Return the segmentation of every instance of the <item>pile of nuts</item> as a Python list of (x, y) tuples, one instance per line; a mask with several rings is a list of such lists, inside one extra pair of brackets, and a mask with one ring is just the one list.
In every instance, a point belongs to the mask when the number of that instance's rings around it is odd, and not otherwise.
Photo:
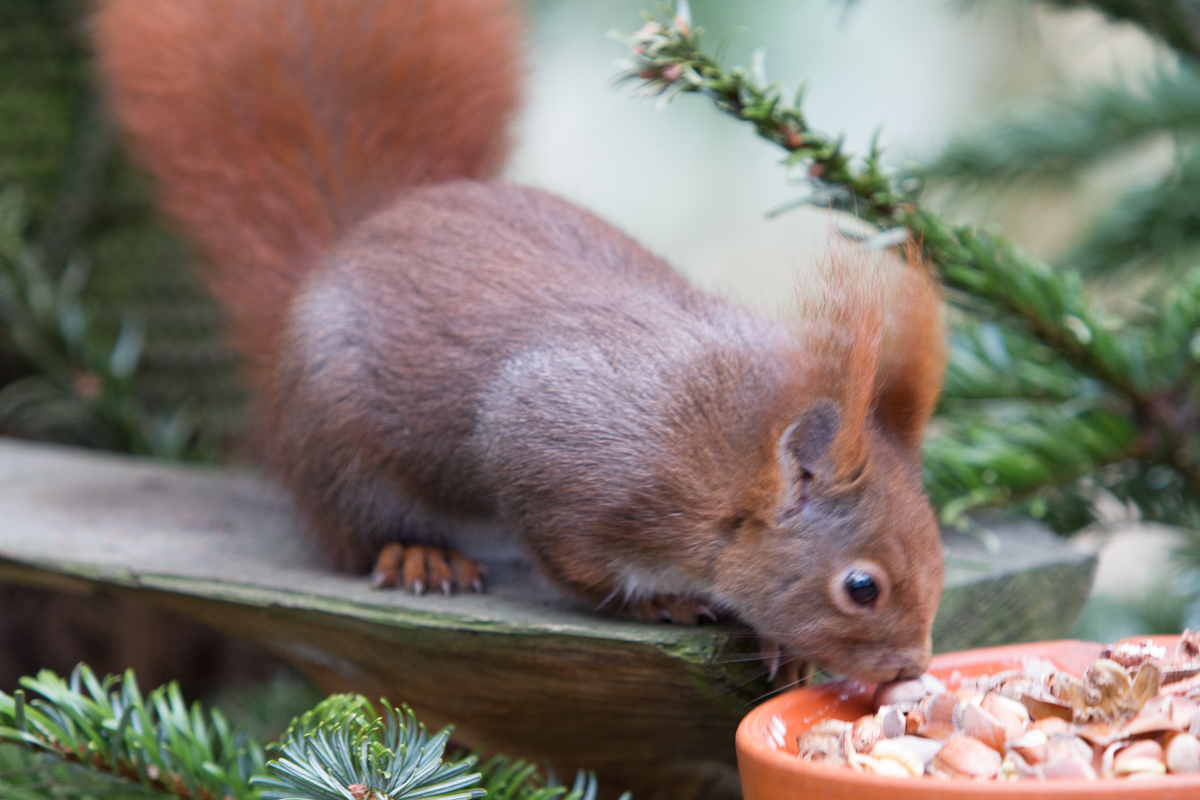
[(1200, 774), (1200, 633), (1185, 632), (1172, 658), (1151, 642), (1108, 646), (1081, 679), (1058, 669), (1048, 662), (1030, 658), (1021, 669), (964, 680), (952, 691), (928, 674), (914, 680), (880, 684), (873, 698), (877, 712), (850, 722), (828, 718), (798, 737), (799, 757), (879, 775), (902, 777), (963, 777), (981, 780), (1135, 778), (1175, 773)]

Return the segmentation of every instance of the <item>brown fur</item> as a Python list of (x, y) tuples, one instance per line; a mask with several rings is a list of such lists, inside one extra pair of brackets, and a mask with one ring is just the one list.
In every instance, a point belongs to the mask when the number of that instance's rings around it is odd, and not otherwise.
[[(591, 214), (544, 192), (475, 180), (497, 164), (515, 92), (514, 21), (495, 0), (172, 0), (169, 13), (152, 0), (107, 0), (97, 17), (97, 44), (116, 110), (137, 152), (163, 182), (165, 205), (205, 247), (213, 263), (212, 290), (232, 312), (235, 342), (259, 363), (260, 425), (270, 445), (270, 458), (339, 567), (364, 570), (384, 542), (442, 543), (467, 524), (518, 537), (550, 578), (594, 604), (666, 593), (687, 595), (728, 610), (796, 653), (867, 679), (921, 672), (942, 582), (938, 526), (920, 487), (918, 443), (939, 388), (943, 357), (937, 294), (921, 270), (905, 267), (894, 292), (852, 253), (834, 261), (821, 294), (790, 331), (692, 288), (663, 262)], [(877, 573), (884, 593), (870, 608), (847, 608), (838, 577), (853, 566)]]

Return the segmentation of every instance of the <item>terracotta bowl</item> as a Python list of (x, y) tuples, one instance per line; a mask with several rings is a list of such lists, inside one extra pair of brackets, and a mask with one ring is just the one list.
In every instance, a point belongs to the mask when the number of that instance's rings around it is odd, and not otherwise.
[[(811, 797), (826, 800), (856, 800), (882, 798), (889, 800), (963, 800), (967, 798), (1089, 798), (1093, 800), (1179, 800), (1200, 798), (1200, 775), (1110, 779), (1003, 782), (978, 782), (968, 779), (890, 778), (854, 772), (849, 769), (808, 762), (797, 757), (797, 736), (821, 720), (830, 717), (850, 721), (872, 712), (871, 703), (875, 685), (850, 680), (787, 692), (758, 706), (740, 723), (736, 739), (739, 770), (745, 800), (804, 800)], [(1052, 641), (973, 650), (935, 656), (929, 671), (953, 689), (962, 679), (1019, 667), (1031, 656), (1051, 661), (1058, 667), (1080, 676), (1101, 651), (1100, 644), (1077, 641)], [(1178, 636), (1155, 636), (1154, 641), (1174, 652)], [(1148, 637), (1137, 637), (1127, 641), (1143, 641)]]

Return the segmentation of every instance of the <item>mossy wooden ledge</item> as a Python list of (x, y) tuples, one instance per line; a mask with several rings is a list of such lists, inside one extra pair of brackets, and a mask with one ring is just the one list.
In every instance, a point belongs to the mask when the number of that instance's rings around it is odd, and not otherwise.
[[(431, 727), (453, 722), (462, 742), (546, 760), (562, 773), (583, 765), (631, 785), (640, 771), (701, 762), (733, 762), (733, 733), (740, 718), (766, 689), (752, 638), (730, 628), (639, 624), (612, 619), (558, 600), (520, 562), (484, 562), (490, 583), (487, 595), (446, 597), (371, 590), (364, 579), (330, 573), (307, 551), (285, 499), (269, 485), (246, 473), (179, 466), (0, 439), (0, 580), (79, 592), (121, 592), (146, 600), (264, 646), (299, 666), (327, 691), (355, 691), (409, 703)], [(1085, 599), (1096, 563), (1035, 526), (996, 526), (1000, 551), (991, 555), (973, 538), (949, 535), (948, 586), (934, 642), (958, 647), (1064, 635)]]

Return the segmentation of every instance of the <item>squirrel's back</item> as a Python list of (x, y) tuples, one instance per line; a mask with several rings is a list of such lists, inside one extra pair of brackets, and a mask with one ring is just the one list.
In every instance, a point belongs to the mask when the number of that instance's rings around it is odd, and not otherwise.
[(258, 383), (274, 357), (286, 307), (304, 273), (351, 227), (394, 198), (404, 187), (493, 174), (508, 151), (506, 130), (519, 95), (521, 23), (509, 0), (431, 0), (427, 2), (284, 0), (103, 0), (93, 21), (98, 62), (112, 106), (139, 161), (159, 179), (162, 207), (203, 250), (208, 261), (207, 284), (230, 318), (230, 337)]
[(938, 293), (921, 267), (902, 265), (893, 282), (850, 250), (831, 269), (793, 331), (691, 288), (659, 259), (589, 213), (536, 190), (468, 180), (489, 176), (506, 150), (504, 129), (516, 99), (518, 30), (505, 0), (100, 0), (96, 43), (111, 99), (137, 154), (160, 180), (164, 205), (210, 257), (209, 286), (230, 315), (234, 342), (248, 359), (258, 396), (257, 431), (314, 534), (343, 569), (363, 570), (375, 560), (381, 585), (480, 587), (440, 539), (467, 518), (496, 534), (515, 533), (549, 578), (597, 606), (623, 597), (644, 618), (728, 611), (793, 653), (874, 681), (918, 674), (927, 662), (942, 573), (940, 534), (920, 484), (919, 438), (937, 396), (943, 361)]

